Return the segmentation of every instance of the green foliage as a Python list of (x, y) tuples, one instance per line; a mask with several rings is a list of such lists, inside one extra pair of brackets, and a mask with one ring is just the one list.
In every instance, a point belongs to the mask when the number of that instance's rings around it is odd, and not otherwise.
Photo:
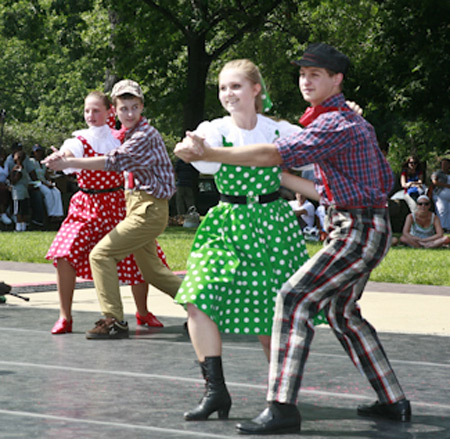
[[(96, 14), (96, 23), (101, 24), (101, 16), (94, 7), (99, 2), (89, 1), (66, 2), (56, 1), (30, 1), (23, 0), (16, 2), (0, 2), (0, 44), (2, 45), (0, 77), (0, 106), (8, 111), (4, 126), (10, 129), (5, 138), (10, 142), (16, 140), (33, 143), (37, 141), (45, 145), (58, 143), (83, 122), (82, 102), (84, 97), (90, 89), (100, 88), (104, 73), (97, 65), (104, 65), (104, 61), (96, 58), (97, 54), (104, 59), (100, 48), (105, 45), (93, 38), (100, 36), (94, 31), (90, 31), (88, 18)], [(90, 50), (94, 43), (96, 50)]]
[(435, 157), (448, 149), (450, 109), (447, 103), (450, 80), (449, 2), (436, 0), (282, 0), (189, 2), (185, 0), (17, 0), (0, 0), (0, 107), (7, 110), (4, 143), (16, 140), (33, 143), (33, 131), (37, 142), (56, 145), (75, 129), (83, 126), (82, 104), (84, 96), (93, 89), (110, 90), (115, 80), (127, 77), (137, 80), (143, 87), (146, 98), (145, 114), (161, 132), (172, 138), (182, 135), (185, 127), (201, 119), (217, 117), (223, 112), (217, 99), (217, 73), (224, 61), (234, 58), (249, 57), (260, 66), (275, 105), (271, 114), (295, 122), (306, 106), (299, 93), (297, 83), (298, 71), (288, 62), (297, 58), (310, 42), (325, 41), (339, 48), (350, 56), (353, 65), (345, 84), (345, 95), (362, 106), (368, 119), (375, 127), (381, 143), (390, 146), (389, 158), (396, 170), (405, 156), (415, 152), (431, 165)]

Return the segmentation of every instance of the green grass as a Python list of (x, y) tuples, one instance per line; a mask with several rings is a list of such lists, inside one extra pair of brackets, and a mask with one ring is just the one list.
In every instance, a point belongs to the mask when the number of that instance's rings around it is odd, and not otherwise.
[[(373, 271), (370, 280), (378, 282), (389, 282), (407, 284), (439, 285), (450, 286), (450, 249), (413, 249), (405, 247), (396, 247), (391, 249), (386, 257), (378, 267)], [(0, 232), (0, 260), (9, 261), (43, 263), (51, 263), (45, 259), (45, 255), (54, 237), (57, 232), (27, 232), (23, 233), (7, 232)], [(168, 227), (158, 240), (166, 255), (171, 268), (175, 271), (185, 270), (186, 262), (196, 230), (179, 227)], [(321, 244), (308, 242), (307, 247), (311, 256), (321, 248)]]

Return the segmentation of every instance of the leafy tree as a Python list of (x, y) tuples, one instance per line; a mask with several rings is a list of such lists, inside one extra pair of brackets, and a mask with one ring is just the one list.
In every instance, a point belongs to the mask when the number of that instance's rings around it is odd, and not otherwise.
[(350, 56), (353, 66), (345, 82), (345, 95), (363, 106), (366, 116), (375, 127), (382, 143), (391, 145), (389, 157), (395, 168), (412, 151), (427, 161), (448, 149), (450, 110), (447, 103), (450, 80), (449, 2), (436, 0), (222, 0), (36, 0), (0, 0), (0, 108), (6, 108), (5, 139), (47, 144), (58, 143), (74, 129), (83, 126), (82, 110), (83, 98), (92, 88), (110, 90), (115, 80), (128, 77), (142, 84), (146, 97), (146, 114), (163, 133), (171, 146), (186, 128), (193, 128), (201, 119), (217, 117), (221, 110), (217, 97), (217, 73), (227, 59), (249, 57), (260, 67), (274, 102), (273, 115), (295, 121), (306, 106), (298, 90), (298, 69), (290, 65), (312, 41), (325, 41), (339, 48)]
[[(272, 0), (249, 0), (245, 1), (221, 0), (199, 0), (195, 1), (171, 0), (158, 1), (150, 0), (132, 1), (117, 1), (108, 5), (118, 13), (119, 21), (115, 27), (114, 48), (121, 54), (121, 58), (116, 58), (116, 65), (119, 76), (124, 72), (136, 73), (149, 89), (149, 94), (157, 97), (151, 99), (152, 106), (170, 100), (169, 93), (183, 104), (183, 130), (193, 128), (204, 118), (207, 76), (210, 65), (231, 47), (242, 39), (244, 35), (257, 31), (265, 22), (268, 14), (283, 2)], [(130, 58), (141, 54), (139, 65), (133, 64)], [(179, 105), (175, 105), (176, 113), (170, 118), (180, 119)], [(149, 40), (138, 37), (146, 34), (152, 36)], [(158, 89), (158, 93), (151, 92)]]
[(100, 29), (103, 25), (103, 30), (109, 26), (108, 18), (99, 7), (100, 1), (38, 1), (21, 0), (0, 2), (0, 43), (3, 49), (0, 58), (0, 106), (7, 111), (5, 126), (5, 140), (20, 140), (26, 144), (37, 142), (47, 145), (53, 143), (57, 144), (76, 127), (83, 123), (82, 106), (84, 97), (90, 89), (99, 88), (103, 81), (104, 75), (103, 61), (106, 43)]

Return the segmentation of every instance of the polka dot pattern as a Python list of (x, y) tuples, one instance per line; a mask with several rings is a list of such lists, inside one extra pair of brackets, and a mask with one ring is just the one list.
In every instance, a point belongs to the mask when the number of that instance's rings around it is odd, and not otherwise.
[[(239, 205), (221, 202), (210, 210), (199, 226), (187, 264), (187, 274), (175, 299), (180, 304), (192, 303), (209, 316), (218, 326), (222, 333), (269, 335), (271, 331), (276, 294), (284, 283), (308, 258), (304, 241), (292, 210), (285, 200), (279, 199), (272, 203)], [(270, 193), (279, 189), (281, 172), (278, 167), (264, 168), (223, 165), (216, 175), (216, 183), (220, 192), (231, 195), (243, 195), (250, 196)]]
[[(113, 229), (125, 216), (126, 208), (123, 191), (118, 191), (95, 194), (87, 194), (80, 191), (72, 196), (68, 213), (47, 253), (46, 258), (54, 261), (55, 266), (58, 258), (65, 258), (75, 268), (77, 277), (92, 279), (92, 275), (89, 262), (89, 254), (97, 242)], [(123, 178), (121, 174), (115, 172), (95, 171), (82, 170), (78, 175), (78, 182), (81, 188), (102, 189), (117, 187), (123, 185)], [(118, 275), (121, 282), (131, 285), (144, 282), (133, 256), (131, 255), (118, 263)], [(84, 156), (88, 157), (99, 156), (89, 145), (84, 144)], [(162, 261), (167, 265), (164, 254), (158, 244), (158, 253)]]

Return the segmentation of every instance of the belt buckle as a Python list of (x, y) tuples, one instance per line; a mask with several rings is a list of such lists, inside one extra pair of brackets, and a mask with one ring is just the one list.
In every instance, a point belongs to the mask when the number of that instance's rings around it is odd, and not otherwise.
[(259, 202), (259, 195), (247, 195), (247, 204), (258, 204)]

